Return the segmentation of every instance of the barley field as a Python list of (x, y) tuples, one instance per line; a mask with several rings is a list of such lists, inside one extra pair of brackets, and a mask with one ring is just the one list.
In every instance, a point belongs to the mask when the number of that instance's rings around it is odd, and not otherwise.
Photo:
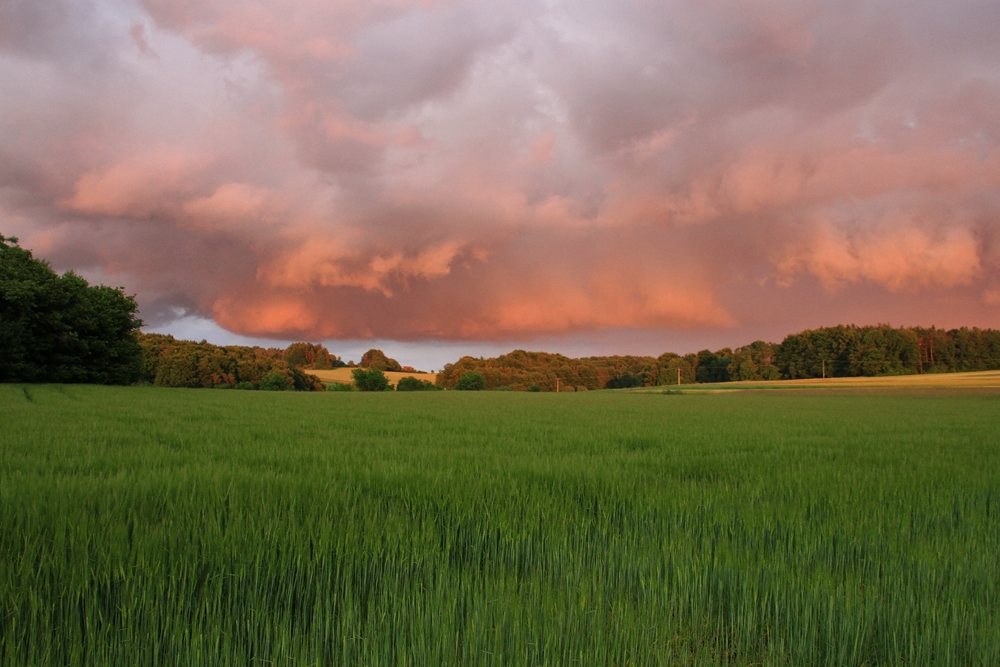
[[(693, 385), (679, 385), (681, 391), (731, 391), (787, 389), (801, 390), (808, 389), (926, 389), (930, 390), (943, 389), (1000, 389), (1000, 371), (978, 371), (976, 372), (915, 374), (891, 376), (824, 378), (768, 381), (739, 381)], [(674, 385), (661, 387), (648, 387), (641, 390), (649, 392), (661, 392), (667, 389), (678, 389)]]
[[(307, 372), (320, 378), (323, 382), (328, 383), (334, 382), (344, 384), (352, 384), (354, 380), (352, 373), (356, 368), (341, 367), (336, 369), (318, 370), (313, 369), (307, 370)], [(436, 373), (410, 372), (384, 371), (384, 374), (389, 380), (390, 385), (394, 386), (398, 383), (400, 379), (407, 377), (413, 377), (435, 383), (437, 375)]]
[(1000, 393), (994, 390), (734, 392), (681, 395), (617, 391), (562, 395), (508, 392), (302, 393), (65, 386), (3, 386), (0, 391), (0, 659), (3, 665), (485, 665), (996, 666), (1000, 661)]

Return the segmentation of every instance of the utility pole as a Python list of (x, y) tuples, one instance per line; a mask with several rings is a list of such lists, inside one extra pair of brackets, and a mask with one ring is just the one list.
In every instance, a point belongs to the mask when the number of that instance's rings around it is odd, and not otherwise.
[(677, 384), (681, 386), (681, 370), (680, 366), (678, 366), (677, 371)]
[(826, 376), (825, 373), (825, 359), (823, 359), (822, 362), (822, 377), (824, 380)]
[(560, 379), (558, 378), (556, 378), (556, 393), (559, 393), (560, 391)]

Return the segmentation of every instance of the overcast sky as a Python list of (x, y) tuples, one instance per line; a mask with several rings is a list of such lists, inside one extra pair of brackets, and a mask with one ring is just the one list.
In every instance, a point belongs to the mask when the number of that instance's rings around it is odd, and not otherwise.
[(804, 328), (837, 323), (1000, 327), (1000, 4), (994, 0), (509, 0), (0, 0), (0, 234), (14, 235), (52, 265), (137, 294), (147, 328), (214, 342), (320, 340), (346, 359), (376, 342), (402, 362), (435, 368), (466, 353), (491, 355), (518, 347), (574, 354), (683, 352), (781, 337)]

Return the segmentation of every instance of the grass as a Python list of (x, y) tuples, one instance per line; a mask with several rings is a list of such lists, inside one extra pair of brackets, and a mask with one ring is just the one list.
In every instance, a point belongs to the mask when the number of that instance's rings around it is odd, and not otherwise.
[(166, 389), (0, 385), (0, 663), (15, 665), (1000, 665), (1000, 450), (1000, 393), (991, 390), (909, 393), (748, 392), (690, 395), (596, 392), (569, 395), (483, 392), (297, 394)]

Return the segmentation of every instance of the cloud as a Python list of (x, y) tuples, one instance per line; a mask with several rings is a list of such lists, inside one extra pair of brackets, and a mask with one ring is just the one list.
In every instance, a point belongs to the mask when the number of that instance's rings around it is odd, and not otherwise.
[(967, 230), (953, 228), (934, 234), (905, 225), (880, 233), (862, 233), (850, 238), (827, 227), (818, 228), (813, 241), (781, 262), (779, 268), (787, 284), (797, 273), (806, 272), (816, 276), (824, 287), (833, 292), (845, 282), (869, 280), (893, 292), (948, 288), (971, 284), (982, 272), (975, 240)]
[(1000, 272), (1000, 47), (988, 26), (1000, 23), (1000, 6), (984, 0), (960, 0), (945, 7), (894, 0), (831, 3), (819, 0), (710, 0), (628, 1), (320, 0), (90, 0), (79, 3), (8, 3), (0, 7), (0, 75), (9, 94), (0, 99), (0, 230), (17, 234), (55, 264), (126, 284), (153, 325), (178, 316), (208, 318), (238, 334), (280, 338), (513, 341), (629, 330), (749, 333), (765, 318), (783, 330), (812, 324), (800, 315), (820, 306), (851, 320), (882, 317), (871, 303), (906, 321), (956, 317), (946, 303), (963, 303), (967, 325), (1000, 326), (995, 294)]

